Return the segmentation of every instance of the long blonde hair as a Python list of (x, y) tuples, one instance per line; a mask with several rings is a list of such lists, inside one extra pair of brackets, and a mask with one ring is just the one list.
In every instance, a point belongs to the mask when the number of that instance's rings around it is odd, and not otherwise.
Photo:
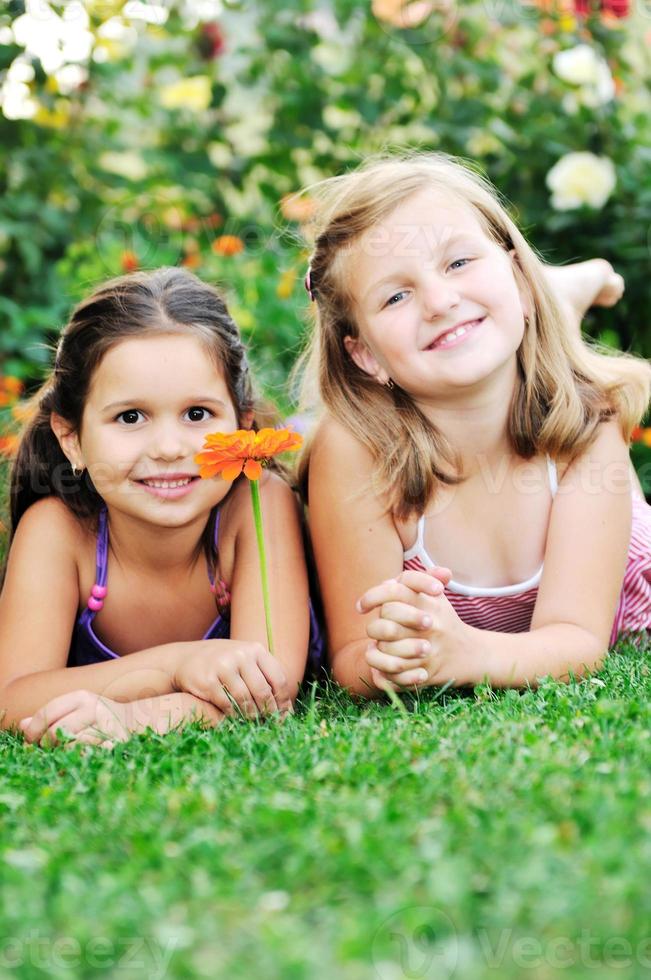
[(529, 309), (524, 336), (517, 353), (517, 378), (507, 430), (512, 447), (524, 459), (540, 453), (572, 459), (591, 445), (600, 421), (615, 414), (626, 439), (647, 410), (651, 393), (651, 365), (636, 356), (589, 347), (568, 324), (545, 279), (543, 265), (507, 213), (493, 186), (465, 163), (443, 154), (413, 154), (372, 159), (354, 172), (329, 179), (309, 189), (319, 202), (313, 226), (314, 244), (310, 263), (311, 287), (315, 302), (315, 328), (303, 360), (302, 402), (314, 405), (316, 394), (327, 410), (370, 450), (374, 460), (374, 487), (398, 519), (422, 513), (440, 484), (458, 483), (462, 478), (454, 449), (401, 388), (387, 389), (356, 365), (344, 347), (344, 336), (359, 337), (344, 267), (347, 253), (360, 236), (386, 218), (399, 204), (423, 189), (432, 188), (470, 205), (487, 235), (504, 249), (515, 252), (514, 272)]

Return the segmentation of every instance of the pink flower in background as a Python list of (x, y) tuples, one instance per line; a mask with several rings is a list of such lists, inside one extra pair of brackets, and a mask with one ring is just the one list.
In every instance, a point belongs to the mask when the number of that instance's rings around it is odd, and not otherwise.
[(226, 47), (224, 34), (220, 25), (215, 22), (201, 24), (198, 41), (199, 54), (206, 60), (216, 59), (223, 54)]

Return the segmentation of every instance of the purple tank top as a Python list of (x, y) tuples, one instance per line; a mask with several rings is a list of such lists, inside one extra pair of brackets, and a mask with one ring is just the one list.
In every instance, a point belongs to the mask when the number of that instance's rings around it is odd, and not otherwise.
[[(76, 621), (69, 650), (67, 667), (81, 666), (118, 658), (118, 654), (109, 649), (95, 634), (93, 626), (96, 611), (87, 606)], [(106, 588), (108, 567), (108, 532), (107, 511), (104, 507), (100, 513), (96, 549), (96, 577), (95, 581), (98, 586)], [(228, 639), (230, 632), (230, 622), (228, 613), (218, 615), (202, 639)], [(217, 550), (220, 514), (217, 510), (214, 533), (215, 549)], [(210, 586), (214, 587), (215, 583), (212, 570), (207, 562), (207, 575)]]

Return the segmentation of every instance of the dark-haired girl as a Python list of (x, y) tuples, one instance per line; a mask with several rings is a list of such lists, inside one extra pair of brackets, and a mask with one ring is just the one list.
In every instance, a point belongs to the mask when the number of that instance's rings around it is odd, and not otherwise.
[(35, 399), (38, 408), (22, 436), (11, 478), (11, 544), (0, 603), (0, 712), (3, 728), (19, 726), (30, 742), (55, 742), (59, 729), (77, 741), (108, 745), (150, 727), (162, 733), (198, 717), (213, 725), (235, 710), (250, 715), (289, 711), (306, 666), (309, 630), (309, 598), (298, 511), (290, 488), (277, 473), (266, 470), (261, 480), (270, 576), (276, 657), (268, 652), (254, 525), (247, 486), (218, 479), (200, 480), (195, 459), (207, 433), (255, 427), (255, 407), (246, 355), (236, 326), (218, 292), (183, 269), (163, 269), (110, 281), (77, 307), (60, 338), (54, 369)]

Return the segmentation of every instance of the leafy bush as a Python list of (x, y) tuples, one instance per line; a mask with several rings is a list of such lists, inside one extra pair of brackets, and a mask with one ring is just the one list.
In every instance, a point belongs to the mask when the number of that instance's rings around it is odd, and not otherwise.
[[(651, 24), (642, 12), (619, 18), (610, 13), (578, 17), (566, 2), (403, 5), (397, 0), (375, 0), (371, 9), (354, 0), (340, 0), (323, 10), (310, 0), (272, 1), (255, 6), (231, 0), (218, 22), (201, 23), (194, 0), (171, 0), (160, 6), (112, 0), (40, 2), (25, 19), (23, 3), (13, 0), (0, 15), (0, 318), (0, 349), (5, 373), (29, 379), (39, 374), (48, 357), (43, 342), (55, 335), (72, 302), (98, 280), (132, 266), (185, 261), (207, 276), (219, 275), (239, 291), (237, 306), (251, 314), (254, 337), (271, 346), (262, 359), (275, 385), (300, 332), (302, 295), (288, 290), (286, 272), (301, 265), (300, 252), (278, 234), (278, 201), (304, 184), (354, 164), (370, 152), (395, 144), (439, 149), (477, 159), (515, 206), (520, 220), (547, 257), (555, 263), (602, 253), (613, 260), (628, 278), (627, 298), (613, 314), (600, 313), (589, 325), (609, 341), (650, 352), (645, 306), (651, 208), (649, 53), (643, 39)], [(573, 152), (589, 152), (614, 164), (616, 187), (591, 206), (567, 206), (567, 187), (552, 199), (545, 179), (557, 162)], [(244, 240), (249, 258), (216, 263), (210, 247), (217, 235), (236, 234)], [(588, 197), (594, 173), (581, 176), (579, 199)], [(576, 183), (576, 173), (560, 179)]]

